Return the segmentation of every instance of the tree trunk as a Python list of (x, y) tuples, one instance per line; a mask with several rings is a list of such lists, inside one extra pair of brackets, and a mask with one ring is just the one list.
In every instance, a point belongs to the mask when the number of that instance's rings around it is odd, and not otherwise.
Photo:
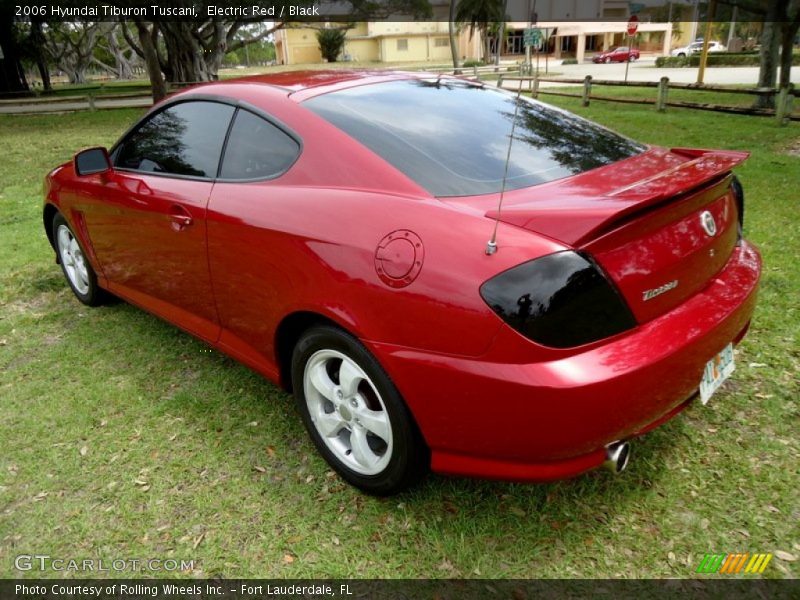
[(779, 83), (781, 87), (788, 86), (791, 82), (791, 72), (793, 57), (793, 41), (800, 28), (800, 20), (792, 22), (786, 22), (782, 23), (783, 29), (781, 43), (780, 76)]
[[(780, 40), (780, 30), (779, 15), (783, 13), (779, 5), (783, 4), (783, 0), (779, 0), (775, 2), (770, 2), (764, 23), (761, 37), (760, 66), (758, 86), (771, 88), (775, 87), (777, 77), (778, 55)], [(774, 96), (758, 95), (754, 104), (755, 108), (774, 108)]]
[(495, 65), (499, 65), (504, 44), (506, 22), (505, 22), (508, 0), (504, 0), (503, 5), (503, 16), (499, 26), (498, 38), (497, 43), (497, 50), (495, 60)]
[(0, 92), (15, 92), (28, 91), (29, 89), (21, 64), (19, 50), (15, 38), (13, 10), (11, 6), (3, 3), (0, 9), (0, 46), (3, 56), (0, 60)]
[(137, 20), (135, 21), (141, 50), (151, 84), (152, 92), (154, 103), (159, 101), (167, 96), (167, 90), (156, 48), (158, 36), (158, 24), (154, 23), (150, 28), (141, 21)]
[(207, 58), (206, 50), (194, 34), (196, 24), (189, 22), (165, 22), (161, 24), (163, 37), (166, 47), (172, 82), (190, 83), (215, 80), (217, 76), (215, 61), (221, 62), (222, 56), (217, 56), (219, 48), (209, 49)]
[(126, 49), (120, 45), (117, 35), (118, 28), (125, 27), (125, 23), (120, 23), (109, 31), (106, 36), (108, 52), (114, 57), (114, 68), (115, 76), (119, 79), (129, 80), (134, 78), (131, 56), (136, 57), (132, 50), (127, 49), (127, 53), (131, 55), (126, 54)]
[(71, 69), (67, 71), (69, 83), (74, 84), (83, 84), (87, 83), (86, 75), (86, 71), (85, 67), (80, 66), (76, 66)]
[(30, 36), (31, 46), (35, 55), (35, 60), (42, 82), (44, 91), (48, 91), (52, 90), (49, 68), (44, 55), (45, 39), (42, 30), (42, 22), (40, 18), (31, 18), (31, 29)]
[(454, 67), (454, 69), (459, 69), (460, 61), (456, 39), (455, 9), (457, 0), (450, 0), (449, 13), (449, 33), (451, 53)]

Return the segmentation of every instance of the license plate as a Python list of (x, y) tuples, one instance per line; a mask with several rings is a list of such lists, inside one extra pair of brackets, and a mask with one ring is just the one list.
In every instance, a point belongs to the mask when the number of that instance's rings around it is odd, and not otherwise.
[(734, 359), (733, 344), (728, 344), (724, 349), (706, 364), (699, 388), (701, 401), (703, 405), (707, 404), (710, 398), (722, 384), (733, 372), (735, 368)]

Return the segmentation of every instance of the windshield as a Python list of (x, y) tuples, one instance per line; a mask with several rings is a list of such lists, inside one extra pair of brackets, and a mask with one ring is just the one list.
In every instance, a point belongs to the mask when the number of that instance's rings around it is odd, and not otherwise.
[[(495, 193), (501, 190), (516, 100), (515, 95), (454, 80), (410, 80), (360, 86), (326, 94), (307, 100), (304, 105), (366, 146), (436, 196), (459, 196)], [(586, 120), (527, 98), (521, 98), (506, 182), (506, 190), (523, 188), (581, 173), (643, 152), (645, 147)]]

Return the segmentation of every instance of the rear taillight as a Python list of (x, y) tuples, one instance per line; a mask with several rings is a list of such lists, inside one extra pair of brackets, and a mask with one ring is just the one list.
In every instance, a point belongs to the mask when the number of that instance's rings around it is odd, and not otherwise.
[(543, 345), (559, 348), (572, 347), (596, 341), (632, 328), (637, 324), (625, 301), (597, 265), (586, 256), (572, 251), (564, 251), (527, 262), (501, 273), (484, 283), (480, 289), (481, 297), (507, 324), (526, 337)]
[(738, 239), (741, 240), (743, 236), (744, 206), (744, 190), (737, 176), (733, 176), (731, 187), (737, 206), (738, 220)]

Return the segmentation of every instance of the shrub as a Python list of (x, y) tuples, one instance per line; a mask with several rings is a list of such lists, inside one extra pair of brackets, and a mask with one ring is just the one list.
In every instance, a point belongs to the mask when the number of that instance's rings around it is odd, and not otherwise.
[(577, 59), (573, 58), (569, 58), (562, 61), (561, 65), (574, 65), (578, 64)]
[(341, 51), (345, 41), (346, 34), (344, 30), (340, 29), (321, 29), (317, 31), (316, 35), (322, 56), (329, 62), (336, 62), (337, 58)]
[[(731, 53), (726, 52), (724, 53), (708, 53), (707, 66), (759, 66), (760, 62), (760, 57), (758, 53), (749, 52)], [(655, 64), (657, 68), (674, 67), (698, 67), (700, 63), (700, 54), (693, 54), (693, 55), (682, 57), (657, 57)], [(793, 56), (793, 65), (800, 65), (800, 54), (796, 53)]]
[(464, 62), (462, 66), (462, 67), (466, 68), (477, 67), (485, 66), (485, 63), (481, 60), (470, 59), (465, 61)]

